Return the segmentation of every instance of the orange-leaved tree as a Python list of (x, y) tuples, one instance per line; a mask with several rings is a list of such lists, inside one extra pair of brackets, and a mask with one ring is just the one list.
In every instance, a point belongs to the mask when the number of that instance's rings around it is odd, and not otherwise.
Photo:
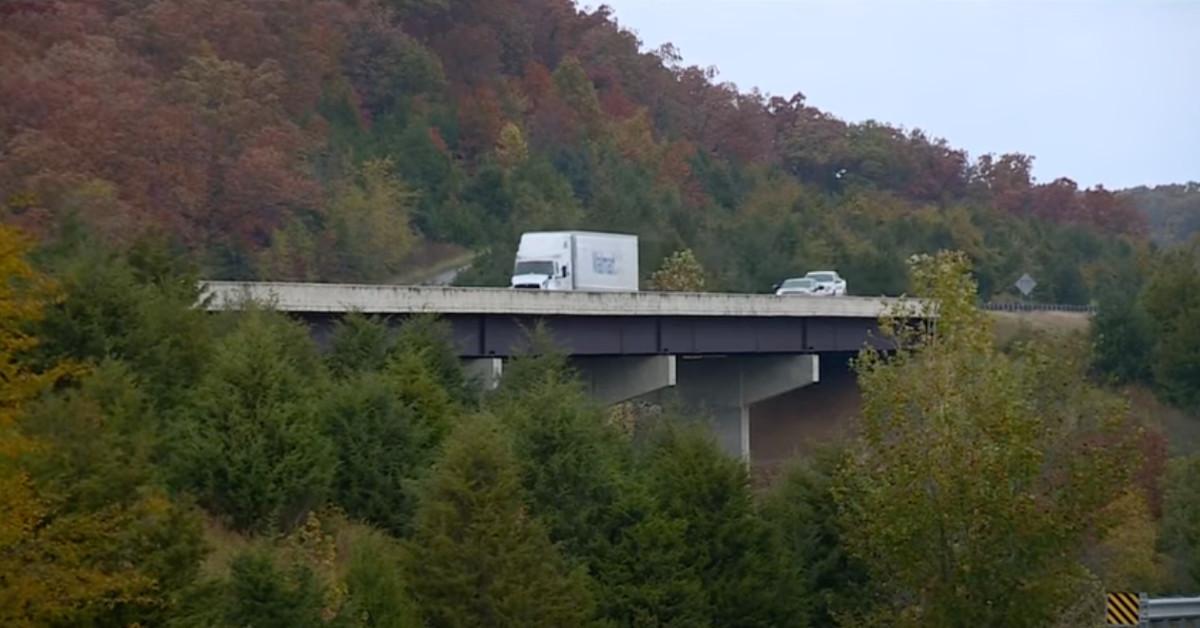
[(18, 422), (26, 405), (76, 368), (62, 363), (43, 370), (32, 370), (21, 358), (39, 342), (30, 330), (56, 295), (53, 282), (33, 269), (25, 258), (31, 243), (16, 230), (0, 226), (0, 625), (20, 627), (73, 622), (87, 615), (88, 610), (136, 600), (151, 590), (154, 583), (131, 568), (106, 559), (107, 540), (120, 531), (121, 520), (104, 510), (60, 516), (42, 495), (21, 462), (28, 455), (42, 446), (22, 433)]
[(11, 456), (30, 445), (15, 431), (16, 418), (24, 404), (39, 395), (69, 371), (69, 365), (61, 365), (40, 372), (29, 369), (19, 359), (35, 347), (38, 340), (30, 331), (33, 324), (41, 319), (45, 306), (55, 295), (53, 283), (33, 269), (24, 257), (30, 248), (30, 242), (14, 229), (0, 226), (0, 384), (0, 455)]

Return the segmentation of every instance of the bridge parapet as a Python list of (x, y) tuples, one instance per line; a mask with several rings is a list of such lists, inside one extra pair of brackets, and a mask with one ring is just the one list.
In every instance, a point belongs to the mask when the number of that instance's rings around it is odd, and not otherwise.
[(449, 287), (306, 283), (204, 281), (201, 285), (209, 310), (237, 310), (248, 301), (269, 304), (280, 311), (300, 313), (343, 313), (354, 311), (370, 314), (411, 314), (415, 313), (610, 316), (694, 316), (878, 318), (895, 306), (906, 306), (922, 312), (925, 304), (917, 300), (880, 297), (832, 297), (780, 296), (764, 294), (657, 292), (575, 292)]

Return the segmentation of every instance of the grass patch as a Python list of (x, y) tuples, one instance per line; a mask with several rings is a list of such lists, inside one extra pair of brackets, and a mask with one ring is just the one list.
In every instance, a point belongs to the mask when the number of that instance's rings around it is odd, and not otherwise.
[(995, 340), (998, 346), (1004, 346), (1017, 339), (1026, 338), (1041, 333), (1056, 335), (1068, 335), (1087, 332), (1090, 325), (1090, 315), (1080, 312), (991, 312), (994, 323)]

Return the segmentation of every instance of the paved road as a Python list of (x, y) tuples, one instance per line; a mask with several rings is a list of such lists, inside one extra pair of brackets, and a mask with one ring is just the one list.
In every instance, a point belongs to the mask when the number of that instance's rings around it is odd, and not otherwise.
[(458, 275), (470, 268), (470, 264), (456, 268), (447, 269), (423, 281), (422, 285), (447, 286), (451, 285)]

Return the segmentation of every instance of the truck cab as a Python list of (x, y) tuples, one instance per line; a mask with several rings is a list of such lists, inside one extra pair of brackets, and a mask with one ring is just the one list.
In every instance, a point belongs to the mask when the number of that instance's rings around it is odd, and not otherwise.
[(522, 236), (519, 246), (510, 285), (514, 288), (549, 290), (569, 290), (573, 287), (571, 282), (572, 268), (571, 242), (568, 234), (560, 233), (527, 233)]

